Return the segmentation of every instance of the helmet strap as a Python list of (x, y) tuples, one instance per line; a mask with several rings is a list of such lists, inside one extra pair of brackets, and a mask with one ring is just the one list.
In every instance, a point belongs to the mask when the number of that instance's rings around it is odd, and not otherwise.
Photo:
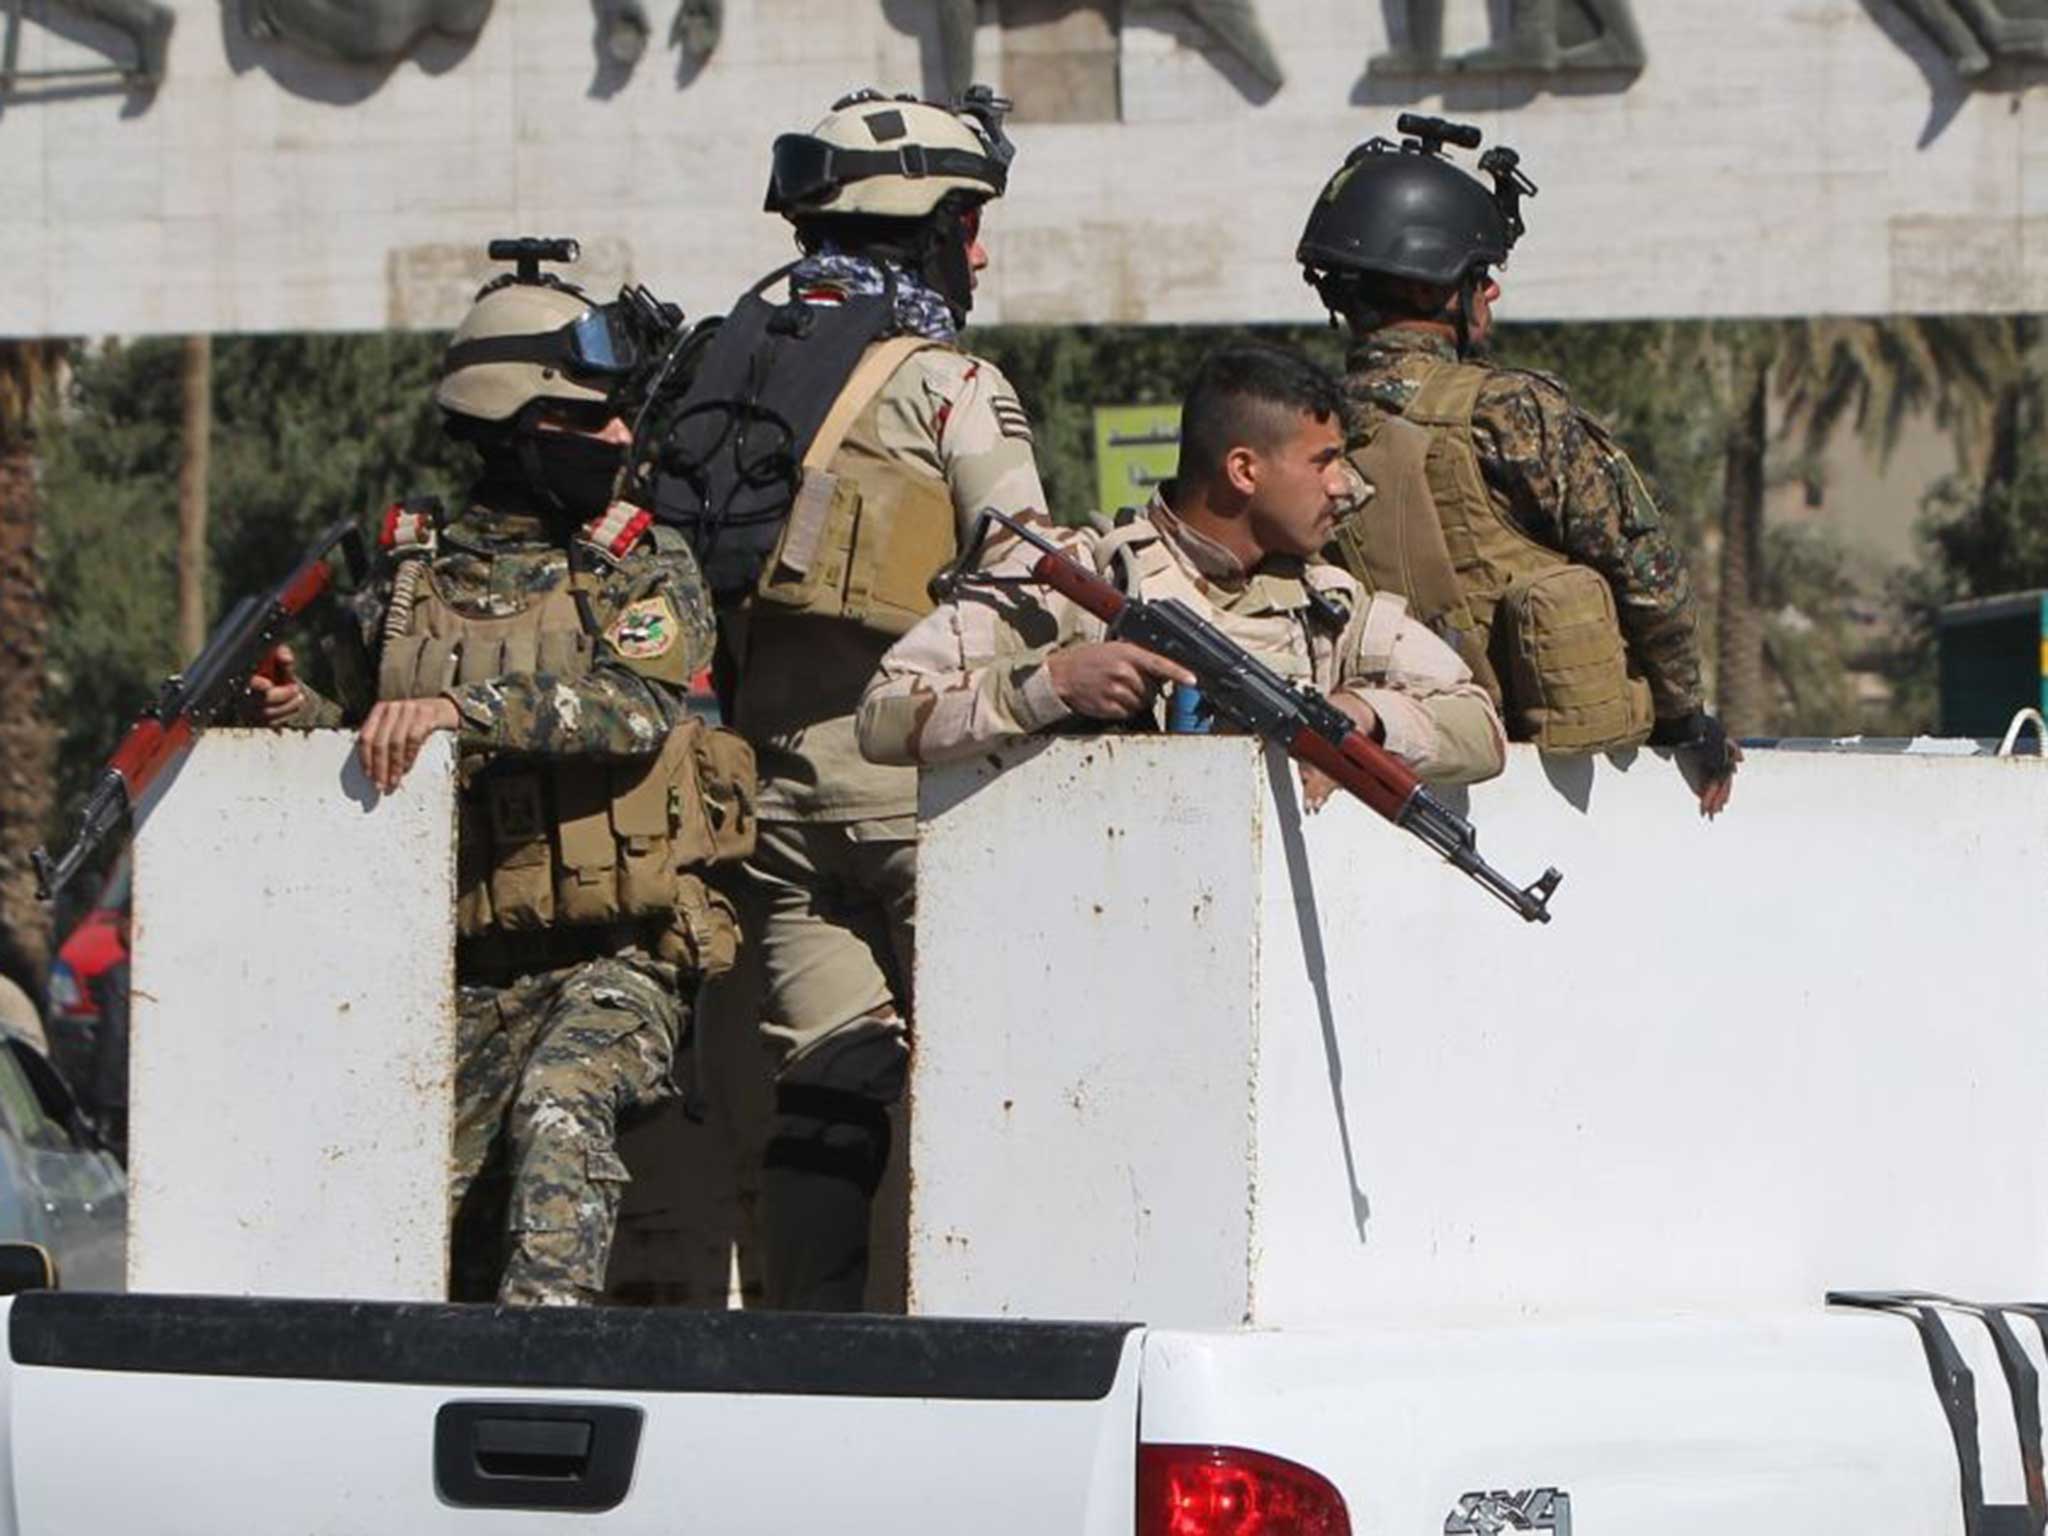
[(1471, 351), (1472, 310), (1477, 288), (1477, 272), (1469, 269), (1461, 278), (1457, 295), (1454, 321), (1456, 329), (1457, 349), (1460, 358), (1470, 357)]
[(958, 207), (948, 197), (921, 224), (914, 265), (924, 282), (934, 290), (953, 312), (955, 325), (964, 324), (973, 303), (973, 278), (965, 228)]

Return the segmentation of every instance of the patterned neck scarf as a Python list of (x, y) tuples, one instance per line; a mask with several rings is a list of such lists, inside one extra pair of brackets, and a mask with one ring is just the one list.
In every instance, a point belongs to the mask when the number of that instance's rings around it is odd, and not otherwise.
[[(848, 295), (880, 295), (886, 288), (882, 264), (874, 258), (843, 253), (829, 246), (799, 262), (791, 274), (792, 292), (816, 301), (814, 290), (825, 289)], [(952, 342), (959, 329), (945, 300), (919, 277), (893, 261), (889, 266), (895, 281), (895, 309), (897, 321), (906, 332), (937, 341)]]

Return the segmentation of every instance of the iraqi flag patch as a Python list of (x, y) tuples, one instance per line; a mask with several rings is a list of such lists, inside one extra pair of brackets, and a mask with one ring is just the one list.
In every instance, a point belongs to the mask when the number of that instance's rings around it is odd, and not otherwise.
[(667, 654), (676, 643), (679, 626), (677, 616), (666, 598), (657, 596), (640, 600), (623, 609), (614, 620), (606, 635), (608, 643), (622, 657), (637, 660), (653, 659)]

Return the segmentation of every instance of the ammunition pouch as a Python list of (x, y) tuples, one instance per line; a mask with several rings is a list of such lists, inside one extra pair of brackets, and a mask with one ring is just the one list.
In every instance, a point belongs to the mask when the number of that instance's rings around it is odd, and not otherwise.
[(625, 763), (502, 761), (485, 765), (463, 791), (459, 809), (458, 932), (460, 936), (644, 924), (656, 933), (656, 954), (682, 964), (731, 963), (737, 932), (729, 907), (710, 892), (696, 871), (749, 856), (756, 836), (752, 751), (743, 740), (692, 717), (670, 733), (656, 757)]
[(1565, 564), (1513, 583), (1502, 596), (1493, 637), (1507, 683), (1509, 735), (1558, 754), (1587, 754), (1638, 746), (1647, 739), (1655, 722), (1648, 683), (1631, 672), (1612, 589), (1603, 575), (1588, 567)]
[(851, 472), (807, 469), (781, 542), (757, 592), (761, 601), (810, 616), (846, 619), (888, 636), (903, 635), (932, 609), (929, 579), (957, 555), (953, 503), (945, 483), (878, 456), (855, 456), (851, 446), (834, 461)]

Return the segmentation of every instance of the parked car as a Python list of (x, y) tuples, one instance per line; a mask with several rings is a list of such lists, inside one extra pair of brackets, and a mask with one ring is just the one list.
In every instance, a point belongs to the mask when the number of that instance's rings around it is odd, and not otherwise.
[(63, 1287), (90, 1290), (119, 1290), (125, 1282), (126, 1182), (120, 1163), (100, 1142), (59, 1073), (29, 1042), (10, 1035), (0, 1042), (0, 1242), (32, 1242), (53, 1257)]
[(128, 916), (131, 899), (129, 858), (124, 854), (114, 865), (93, 904), (64, 939), (50, 968), (46, 991), (45, 1022), (52, 1059), (75, 1093), (87, 1092), (98, 1045), (105, 979), (128, 955)]

